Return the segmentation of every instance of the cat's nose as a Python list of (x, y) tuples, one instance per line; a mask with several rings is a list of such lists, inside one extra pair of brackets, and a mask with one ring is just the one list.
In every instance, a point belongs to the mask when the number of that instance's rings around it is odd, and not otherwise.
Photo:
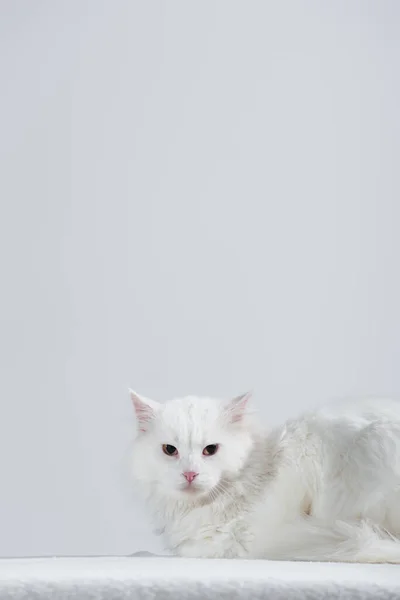
[(189, 484), (192, 483), (195, 478), (198, 474), (198, 473), (191, 471), (187, 472), (184, 472), (183, 475), (185, 477)]

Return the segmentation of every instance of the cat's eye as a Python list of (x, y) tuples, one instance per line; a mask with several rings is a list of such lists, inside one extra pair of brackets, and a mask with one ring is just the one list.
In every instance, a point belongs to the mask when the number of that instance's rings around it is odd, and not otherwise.
[(178, 452), (177, 448), (175, 446), (168, 444), (163, 444), (162, 447), (163, 452), (168, 456), (177, 456)]
[(203, 455), (207, 456), (211, 456), (215, 454), (217, 451), (219, 447), (218, 444), (209, 444), (211, 445), (207, 445), (203, 450)]

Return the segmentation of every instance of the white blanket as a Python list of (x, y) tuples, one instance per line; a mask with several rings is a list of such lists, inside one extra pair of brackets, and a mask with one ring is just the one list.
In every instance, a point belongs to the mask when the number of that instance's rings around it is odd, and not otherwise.
[(365, 599), (400, 600), (400, 565), (354, 565), (231, 560), (178, 559), (180, 558), (141, 556), (143, 557), (54, 558), (0, 559), (0, 600), (62, 600), (66, 599), (83, 600), (182, 600), (235, 599), (251, 600), (266, 599), (270, 600)]

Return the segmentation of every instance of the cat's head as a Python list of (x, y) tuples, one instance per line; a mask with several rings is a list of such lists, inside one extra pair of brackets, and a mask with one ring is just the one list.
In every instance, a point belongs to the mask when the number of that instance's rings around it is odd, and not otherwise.
[(224, 482), (235, 478), (242, 468), (253, 446), (253, 439), (247, 407), (250, 394), (245, 394), (227, 402), (220, 400), (208, 398), (188, 397), (169, 401), (163, 404), (147, 399), (131, 391), (131, 395), (137, 419), (138, 431), (134, 446), (133, 465), (135, 478), (150, 489), (178, 499), (191, 501), (196, 498), (211, 495), (220, 488), (224, 486)]

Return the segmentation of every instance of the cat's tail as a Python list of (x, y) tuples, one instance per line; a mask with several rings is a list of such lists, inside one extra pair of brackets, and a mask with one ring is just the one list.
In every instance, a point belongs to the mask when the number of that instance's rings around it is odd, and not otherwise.
[(366, 520), (355, 522), (336, 521), (328, 524), (308, 516), (282, 528), (267, 550), (265, 558), (280, 560), (293, 560), (339, 562), (380, 563), (400, 563), (400, 539), (381, 528)]

